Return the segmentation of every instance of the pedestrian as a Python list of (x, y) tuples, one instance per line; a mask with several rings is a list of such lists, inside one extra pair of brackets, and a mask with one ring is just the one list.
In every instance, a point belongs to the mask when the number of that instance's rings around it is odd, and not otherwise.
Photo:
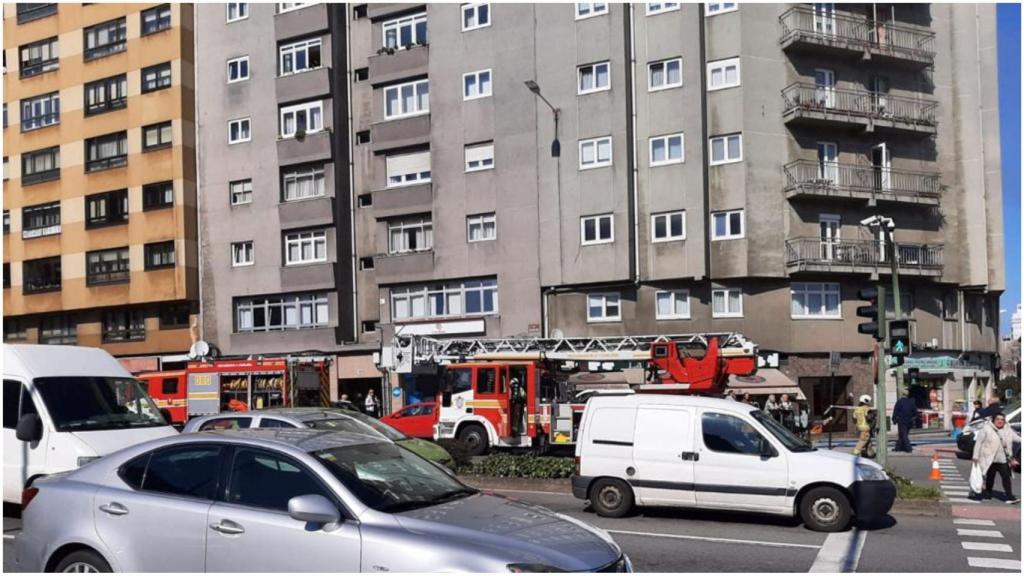
[(736, 401), (735, 392), (734, 390), (728, 390), (725, 394), (725, 399)]
[(993, 397), (988, 400), (988, 405), (979, 412), (979, 417), (991, 419), (994, 415), (1003, 411), (999, 398)]
[(365, 401), (365, 409), (367, 414), (375, 417), (379, 416), (378, 410), (379, 406), (379, 402), (375, 394), (375, 390), (371, 388), (368, 392)]
[(776, 399), (774, 394), (770, 394), (765, 402), (764, 411), (768, 412), (771, 417), (777, 421), (780, 421), (780, 406)]
[(984, 417), (982, 415), (983, 406), (981, 400), (975, 400), (973, 403), (973, 409), (970, 420), (971, 421), (977, 420)]
[(894, 451), (901, 452), (912, 453), (912, 447), (909, 437), (909, 431), (918, 415), (918, 409), (915, 402), (910, 395), (910, 389), (905, 389), (903, 395), (896, 403), (893, 410), (892, 419), (896, 423), (898, 430), (898, 438)]
[(789, 430), (793, 431), (795, 427), (794, 422), (794, 406), (790, 399), (788, 394), (782, 394), (779, 405), (779, 409), (781, 416), (781, 423)]
[(744, 393), (742, 397), (742, 402), (753, 407), (758, 408), (758, 404), (754, 401), (749, 393)]
[(868, 415), (870, 410), (871, 398), (869, 395), (865, 394), (859, 397), (859, 405), (853, 410), (853, 417), (859, 433), (859, 439), (852, 453), (853, 455), (858, 456), (866, 449), (870, 439), (870, 425), (868, 421)]
[(1010, 467), (1016, 465), (1016, 460), (1013, 455), (1013, 446), (1014, 440), (1020, 443), (1020, 436), (1010, 427), (1006, 425), (1006, 417), (1001, 411), (992, 416), (992, 420), (983, 422), (981, 428), (977, 431), (972, 459), (973, 463), (985, 471), (985, 482), (983, 492), (979, 495), (971, 494), (974, 499), (991, 499), (996, 473), (1001, 476), (1004, 493), (1004, 499), (1007, 504), (1016, 504), (1020, 502), (1014, 495)]

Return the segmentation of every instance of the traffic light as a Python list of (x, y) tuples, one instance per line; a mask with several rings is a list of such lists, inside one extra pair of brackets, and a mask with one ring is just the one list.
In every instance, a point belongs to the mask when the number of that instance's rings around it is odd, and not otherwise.
[(911, 346), (909, 320), (892, 320), (888, 321), (889, 333), (890, 354), (897, 358), (902, 358), (911, 354)]
[(915, 367), (910, 367), (907, 372), (908, 376), (908, 383), (911, 387), (919, 385), (919, 378), (920, 372), (919, 368)]
[(871, 321), (859, 323), (858, 328), (858, 333), (870, 335), (877, 340), (884, 340), (885, 336), (883, 328), (882, 317), (879, 312), (884, 305), (884, 289), (874, 288), (865, 288), (858, 291), (858, 299), (870, 302), (865, 306), (859, 306), (856, 311), (858, 317), (869, 319)]

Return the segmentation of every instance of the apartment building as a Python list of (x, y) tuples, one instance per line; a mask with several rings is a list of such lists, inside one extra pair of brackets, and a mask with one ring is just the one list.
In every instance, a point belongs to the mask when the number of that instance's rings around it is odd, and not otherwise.
[(3, 7), (4, 155), (3, 189), (4, 247), (4, 341), (99, 346), (116, 355), (133, 371), (153, 370), (182, 360), (192, 341), (190, 334), (198, 303), (193, 70), (193, 8), (186, 4), (101, 4), (5, 3)]

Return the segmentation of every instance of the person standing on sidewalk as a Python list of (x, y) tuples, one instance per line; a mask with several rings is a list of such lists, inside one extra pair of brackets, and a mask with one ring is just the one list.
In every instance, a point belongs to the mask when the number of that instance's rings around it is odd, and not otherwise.
[(902, 397), (895, 404), (892, 417), (898, 428), (898, 439), (894, 451), (901, 452), (912, 453), (912, 446), (909, 439), (909, 431), (918, 415), (918, 409), (915, 402), (910, 396), (910, 392), (908, 388)]
[(871, 397), (866, 394), (859, 397), (859, 405), (853, 410), (853, 417), (859, 433), (859, 439), (852, 453), (853, 455), (858, 456), (864, 451), (870, 441), (871, 429), (868, 419), (868, 415), (870, 410)]
[(1004, 414), (1000, 412), (993, 415), (991, 421), (985, 421), (977, 433), (972, 458), (973, 463), (986, 470), (984, 490), (978, 497), (982, 499), (990, 499), (996, 473), (1001, 476), (1006, 504), (1018, 504), (1020, 500), (1014, 497), (1010, 466), (1014, 462), (1013, 453), (1013, 444), (1014, 440), (1020, 441), (1020, 436), (1010, 427), (1006, 425), (1006, 419)]
[(379, 417), (378, 407), (379, 409), (379, 402), (375, 394), (375, 390), (371, 387), (368, 391), (365, 401), (365, 412), (369, 415), (375, 417)]

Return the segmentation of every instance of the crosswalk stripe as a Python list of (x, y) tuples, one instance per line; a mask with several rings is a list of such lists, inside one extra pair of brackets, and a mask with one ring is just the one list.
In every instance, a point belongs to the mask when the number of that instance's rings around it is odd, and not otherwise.
[(1013, 552), (1012, 546), (1006, 544), (978, 542), (961, 542), (962, 546), (965, 550), (967, 550), (1001, 552)]
[(1014, 560), (990, 558), (986, 558), (968, 557), (968, 566), (980, 568), (996, 568), (1020, 571), (1021, 569), (1021, 560)]
[(957, 536), (983, 537), (996, 538), (1004, 538), (1001, 532), (997, 530), (987, 530), (971, 529), (957, 528)]
[(990, 520), (978, 519), (954, 519), (953, 522), (955, 524), (964, 525), (987, 526), (993, 526), (995, 525), (994, 521)]
[(943, 489), (943, 493), (950, 495), (962, 496), (966, 497), (970, 492), (967, 490)]
[(972, 504), (976, 505), (981, 502), (967, 498), (951, 497), (946, 500), (952, 502), (963, 504)]

